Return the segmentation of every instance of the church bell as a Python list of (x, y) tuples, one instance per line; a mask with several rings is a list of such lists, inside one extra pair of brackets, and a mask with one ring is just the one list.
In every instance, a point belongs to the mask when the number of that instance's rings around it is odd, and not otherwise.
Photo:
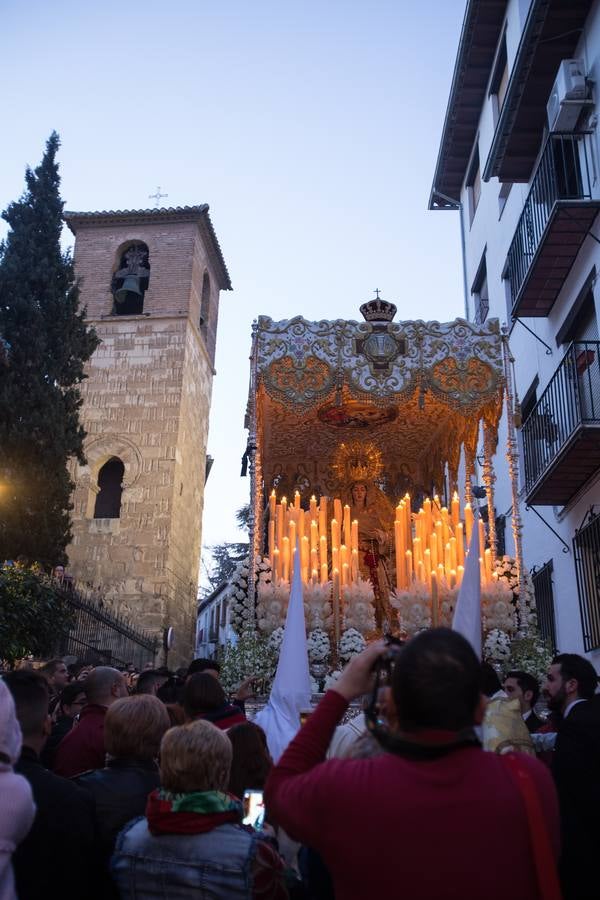
[(128, 298), (129, 293), (134, 294), (141, 298), (142, 292), (140, 288), (140, 280), (139, 276), (133, 275), (127, 275), (123, 280), (122, 286), (114, 293), (116, 303), (123, 304)]

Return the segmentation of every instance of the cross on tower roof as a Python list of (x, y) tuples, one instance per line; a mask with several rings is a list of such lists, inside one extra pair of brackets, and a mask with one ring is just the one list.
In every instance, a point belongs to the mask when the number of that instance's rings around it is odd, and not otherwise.
[(168, 196), (168, 194), (161, 193), (161, 188), (159, 185), (155, 194), (153, 195), (149, 195), (149, 199), (155, 199), (155, 208), (159, 209), (160, 199)]
[(374, 291), (376, 294), (376, 299), (379, 299), (379, 293), (380, 293), (379, 289), (375, 289)]

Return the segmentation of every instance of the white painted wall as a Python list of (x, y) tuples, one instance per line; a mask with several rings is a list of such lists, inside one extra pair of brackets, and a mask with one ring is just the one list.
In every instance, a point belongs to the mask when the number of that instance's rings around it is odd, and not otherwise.
[[(539, 511), (570, 548), (570, 553), (564, 553), (562, 544), (532, 511), (526, 511), (522, 501), (524, 559), (528, 568), (542, 565), (552, 558), (554, 566), (554, 591), (558, 646), (562, 652), (583, 652), (582, 632), (572, 546), (573, 537), (591, 506), (600, 503), (600, 472), (598, 480), (565, 509), (538, 507)], [(506, 286), (501, 277), (507, 254), (529, 189), (528, 185), (514, 184), (500, 216), (498, 201), (500, 185), (496, 178), (483, 184), (480, 201), (473, 221), (469, 223), (469, 206), (467, 188), (463, 188), (461, 213), (465, 239), (466, 284), (469, 291), (485, 248), (490, 306), (488, 317), (496, 317), (506, 324), (508, 320)], [(552, 348), (552, 355), (517, 322), (511, 329), (510, 345), (515, 361), (515, 371), (518, 394), (522, 399), (537, 374), (539, 378), (538, 399), (563, 357), (563, 348), (556, 345), (556, 336), (594, 263), (600, 274), (600, 244), (587, 237), (555, 305), (547, 319), (525, 319), (526, 324)], [(600, 96), (600, 0), (592, 8), (575, 55), (585, 60), (587, 74), (598, 82), (596, 97)], [(506, 422), (503, 418), (500, 429), (498, 450), (495, 460), (497, 513), (506, 512), (512, 503), (506, 458)], [(507, 9), (507, 54), (510, 66), (515, 57), (530, 0), (510, 0)], [(478, 137), (481, 167), (483, 171), (494, 133), (494, 115), (492, 101), (487, 95), (481, 114)], [(593, 139), (595, 175), (592, 196), (600, 198), (600, 151), (597, 130)], [(600, 282), (594, 289), (597, 314), (600, 323)], [(600, 650), (587, 655), (600, 671)], [(513, 553), (509, 519), (507, 523), (507, 552)], [(591, 229), (600, 237), (600, 218)], [(474, 318), (473, 303), (469, 301), (469, 317)]]

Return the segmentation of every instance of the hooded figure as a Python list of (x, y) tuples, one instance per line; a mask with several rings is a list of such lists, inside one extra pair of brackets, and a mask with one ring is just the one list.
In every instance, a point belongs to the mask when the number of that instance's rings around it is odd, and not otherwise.
[(36, 810), (29, 783), (24, 777), (13, 772), (13, 765), (19, 758), (22, 740), (21, 729), (16, 717), (13, 699), (3, 680), (0, 677), (0, 808), (3, 814), (0, 818), (0, 900), (17, 900), (11, 859), (13, 852), (29, 831), (33, 823)]

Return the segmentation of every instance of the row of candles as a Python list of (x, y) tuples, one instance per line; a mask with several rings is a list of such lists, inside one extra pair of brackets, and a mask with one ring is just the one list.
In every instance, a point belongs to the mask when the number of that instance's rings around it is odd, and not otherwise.
[[(341, 500), (311, 497), (308, 511), (302, 508), (300, 492), (296, 492), (292, 504), (284, 496), (278, 504), (274, 489), (269, 499), (268, 550), (274, 582), (291, 582), (296, 559), (298, 541), (302, 579), (305, 584), (332, 581), (335, 593), (359, 579), (359, 521), (351, 519), (350, 505), (342, 506)], [(395, 587), (400, 591), (409, 589), (414, 581), (426, 585), (433, 597), (437, 597), (441, 582), (452, 588), (461, 584), (464, 572), (465, 546), (469, 547), (475, 520), (470, 503), (464, 505), (464, 523), (461, 517), (460, 499), (455, 491), (449, 508), (440, 505), (440, 497), (426, 498), (417, 513), (412, 512), (410, 495), (406, 494), (396, 507), (394, 526), (395, 564)], [(480, 572), (482, 586), (497, 580), (491, 549), (486, 548), (480, 556)], [(477, 522), (480, 549), (485, 548), (485, 528), (480, 517)], [(384, 555), (389, 555), (389, 548), (381, 550)], [(328, 522), (329, 512), (334, 514)]]

